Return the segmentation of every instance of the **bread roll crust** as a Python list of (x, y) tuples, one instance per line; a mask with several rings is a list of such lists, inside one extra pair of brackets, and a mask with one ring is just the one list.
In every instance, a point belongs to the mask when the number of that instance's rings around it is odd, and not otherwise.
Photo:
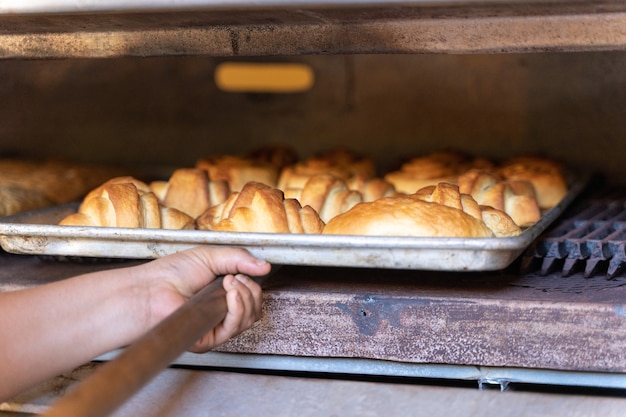
[(201, 169), (187, 168), (182, 168), (174, 171), (168, 181), (155, 181), (150, 184), (150, 190), (154, 192), (164, 206), (177, 209), (195, 218), (212, 206), (222, 203), (230, 194), (230, 189), (228, 185), (225, 181), (210, 181), (207, 172)]
[(361, 177), (365, 179), (375, 178), (376, 174), (376, 167), (374, 161), (370, 158), (362, 156), (348, 149), (340, 147), (336, 147), (326, 152), (318, 154), (312, 157), (283, 168), (278, 179), (277, 188), (284, 191), (288, 189), (301, 189), (311, 177), (319, 175), (330, 175), (343, 180), (349, 180), (354, 177)]
[(296, 199), (285, 199), (282, 191), (260, 183), (248, 182), (240, 192), (232, 193), (224, 203), (210, 208), (196, 219), (196, 228), (202, 230), (241, 232), (280, 233), (321, 233), (324, 224), (317, 213), (310, 207), (302, 207)]
[(358, 191), (350, 190), (344, 180), (329, 174), (314, 175), (310, 177), (301, 189), (296, 189), (292, 188), (285, 190), (285, 196), (289, 198), (293, 198), (299, 201), (302, 206), (309, 206), (317, 212), (322, 220), (326, 222), (335, 216), (348, 210), (356, 204), (364, 200)]
[(519, 227), (529, 227), (536, 223), (541, 217), (541, 211), (535, 195), (534, 187), (530, 182), (522, 180), (504, 180), (497, 172), (480, 170), (471, 170), (459, 176), (458, 183), (460, 192), (471, 195), (480, 205), (489, 206), (507, 213)]
[(488, 206), (480, 205), (471, 195), (467, 194), (461, 193), (458, 185), (445, 183), (441, 183), (436, 186), (425, 187), (413, 196), (425, 201), (433, 202), (454, 208), (470, 215), (476, 219), (481, 221), (487, 225), (496, 237), (509, 237), (521, 234), (521, 229), (506, 212)]
[(267, 185), (271, 187), (275, 187), (278, 181), (279, 169), (276, 165), (247, 157), (231, 155), (221, 155), (199, 159), (196, 163), (195, 168), (205, 170), (208, 174), (211, 181), (224, 181), (228, 184), (231, 191), (241, 191), (244, 186), (249, 182), (259, 182)]
[(413, 196), (387, 197), (371, 202), (357, 204), (350, 210), (331, 219), (324, 228), (323, 234), (336, 235), (396, 236), (429, 237), (452, 237), (467, 238), (472, 237), (481, 238), (494, 236), (491, 230), (481, 221), (458, 209), (420, 199)]
[(566, 195), (568, 191), (568, 187), (562, 166), (557, 162), (553, 160), (541, 157), (533, 156), (521, 156), (510, 160), (506, 162), (500, 167), (499, 172), (502, 176), (508, 180), (519, 180), (531, 182), (535, 191), (537, 201), (541, 209), (550, 209), (559, 203)]
[(52, 205), (64, 204), (77, 201), (82, 198), (87, 192), (103, 182), (119, 173), (117, 168), (92, 164), (82, 164), (57, 160), (40, 160), (0, 158), (0, 187), (10, 187), (15, 193), (17, 188), (27, 190), (36, 191), (45, 198), (38, 199), (39, 207), (32, 207), (36, 200), (31, 199), (24, 201), (28, 203), (26, 208), (16, 207), (10, 214), (32, 208), (40, 208)]
[(442, 151), (432, 152), (422, 156), (415, 157), (402, 164), (400, 169), (389, 172), (383, 178), (392, 184), (398, 193), (412, 194), (425, 187), (435, 185), (442, 182), (449, 183), (456, 183), (458, 175), (472, 168), (487, 168), (493, 166), (488, 160), (481, 158), (476, 158), (461, 152), (446, 150)]
[(193, 229), (194, 219), (181, 211), (171, 208), (167, 208), (160, 205), (157, 197), (151, 192), (146, 184), (131, 177), (117, 177), (91, 191), (79, 206), (78, 212), (70, 215), (61, 220), (60, 225), (112, 227), (141, 228)]
[(355, 175), (347, 181), (347, 185), (350, 190), (358, 191), (361, 195), (364, 202), (369, 202), (384, 197), (389, 197), (395, 195), (396, 193), (395, 187), (387, 181), (381, 178), (367, 178), (361, 175)]

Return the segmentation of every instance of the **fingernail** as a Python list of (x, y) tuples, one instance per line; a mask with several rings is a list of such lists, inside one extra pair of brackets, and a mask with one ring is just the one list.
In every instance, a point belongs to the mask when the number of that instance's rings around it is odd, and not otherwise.
[(255, 262), (255, 264), (259, 266), (263, 266), (267, 264), (267, 261), (260, 259), (256, 259)]
[(236, 274), (238, 275), (235, 275), (236, 280), (242, 283), (246, 284), (248, 282), (248, 278), (246, 276), (241, 274)]

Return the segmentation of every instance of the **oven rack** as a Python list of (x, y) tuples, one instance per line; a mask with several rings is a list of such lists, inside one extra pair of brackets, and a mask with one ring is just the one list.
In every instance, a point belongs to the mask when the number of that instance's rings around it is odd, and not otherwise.
[(524, 253), (521, 260), (521, 268), (523, 273), (535, 271), (544, 276), (561, 270), (561, 275), (566, 277), (580, 271), (587, 278), (604, 274), (607, 279), (612, 279), (620, 275), (626, 268), (626, 197), (626, 189), (611, 189), (594, 196), (584, 199), (572, 206), (571, 210), (565, 213), (564, 218), (538, 238)]

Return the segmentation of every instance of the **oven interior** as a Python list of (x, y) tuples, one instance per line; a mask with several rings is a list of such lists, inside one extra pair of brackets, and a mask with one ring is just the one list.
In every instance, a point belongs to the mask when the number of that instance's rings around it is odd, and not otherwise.
[[(182, 354), (173, 369), (200, 369), (354, 379), (495, 387), (504, 390), (560, 390), (623, 396), (626, 366), (623, 344), (626, 334), (625, 204), (626, 170), (626, 34), (618, 28), (604, 44), (594, 42), (602, 27), (625, 21), (618, 2), (598, 2), (593, 9), (576, 2), (539, 2), (534, 10), (528, 4), (509, 9), (492, 6), (491, 13), (471, 6), (378, 9), (234, 12), (163, 14), (24, 16), (3, 15), (6, 30), (0, 39), (6, 46), (0, 66), (0, 151), (3, 156), (57, 157), (71, 160), (144, 167), (159, 175), (208, 155), (239, 154), (269, 144), (289, 145), (303, 157), (341, 145), (375, 157), (382, 172), (406, 156), (449, 147), (494, 159), (535, 152), (561, 160), (577, 172), (592, 174), (587, 187), (562, 216), (506, 270), (478, 273), (283, 266), (265, 282), (265, 318), (260, 325), (205, 356)], [(298, 92), (226, 91), (216, 84), (216, 69), (224, 63), (301, 64), (315, 75), (311, 87)], [(2, 253), (5, 286), (30, 286), (95, 268), (108, 268), (116, 265), (53, 260)], [(563, 45), (547, 31), (542, 34), (489, 32), (496, 41), (488, 43), (487, 27), (541, 27), (541, 17), (571, 30), (563, 33), (580, 42)], [(121, 36), (135, 35), (133, 48), (118, 49)], [(188, 28), (197, 29), (207, 38), (182, 40)], [(404, 28), (408, 32), (394, 45), (387, 34)], [(451, 35), (427, 42), (427, 36), (448, 30)], [(84, 29), (69, 30), (82, 20)], [(113, 359), (115, 351), (98, 360)]]

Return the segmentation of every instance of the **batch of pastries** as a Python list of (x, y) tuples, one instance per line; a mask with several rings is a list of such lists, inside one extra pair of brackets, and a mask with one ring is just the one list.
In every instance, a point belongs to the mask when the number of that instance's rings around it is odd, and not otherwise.
[(342, 235), (441, 237), (514, 237), (538, 221), (544, 211), (553, 207), (567, 194), (567, 184), (562, 166), (555, 160), (537, 156), (518, 156), (499, 162), (453, 150), (434, 151), (408, 158), (394, 169), (378, 176), (375, 160), (349, 149), (337, 147), (301, 160), (294, 151), (282, 145), (259, 149), (244, 155), (218, 155), (198, 159), (194, 166), (175, 169), (167, 180), (144, 182), (132, 176), (120, 176), (111, 178), (93, 189), (83, 198), (78, 210), (61, 221), (60, 225), (144, 228), (189, 229), (233, 232), (296, 233)]
[(72, 161), (57, 159), (42, 159), (3, 155), (0, 159), (0, 216), (6, 216), (48, 207), (61, 205), (77, 201), (85, 196), (87, 192), (116, 175), (121, 175), (125, 171), (121, 168), (91, 163), (77, 163)]

